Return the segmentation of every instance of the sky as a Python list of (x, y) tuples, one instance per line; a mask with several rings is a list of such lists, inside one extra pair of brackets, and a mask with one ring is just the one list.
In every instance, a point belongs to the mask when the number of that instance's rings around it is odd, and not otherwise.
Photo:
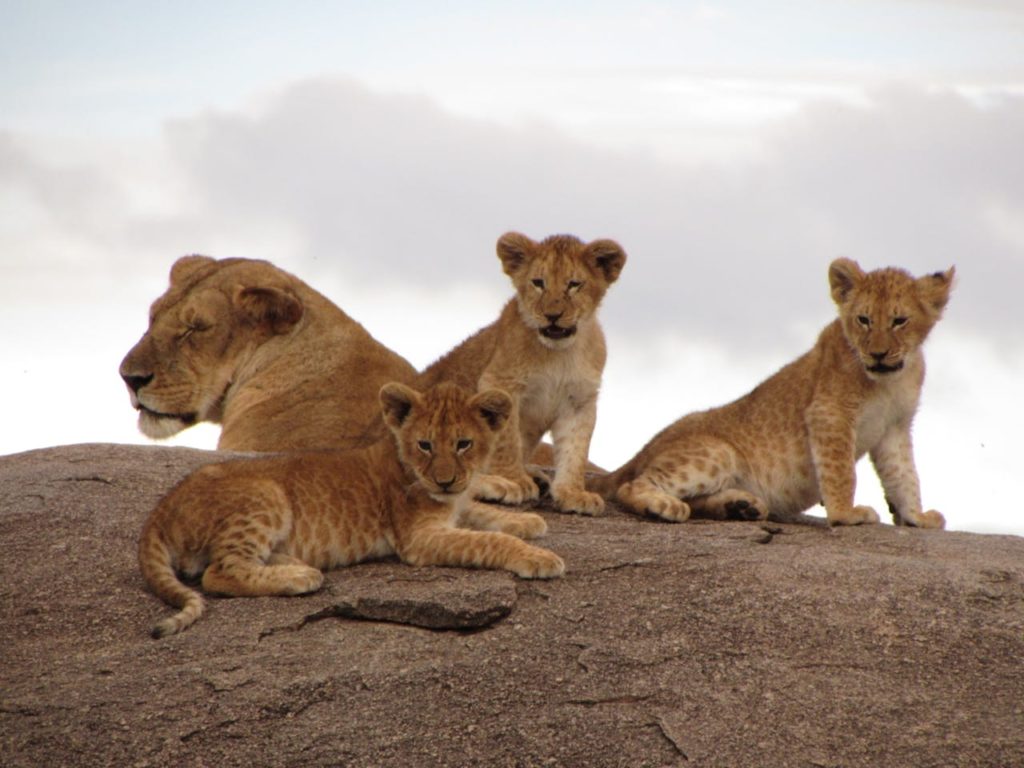
[[(731, 401), (808, 348), (835, 313), (828, 291), (827, 264), (843, 255), (870, 269), (894, 264), (920, 275), (956, 265), (958, 280), (949, 309), (927, 343), (928, 378), (914, 433), (925, 507), (942, 510), (951, 529), (1024, 535), (1024, 512), (1004, 502), (1004, 487), (1022, 462), (1024, 329), (1016, 297), (1024, 273), (1024, 4), (1007, 0), (782, 0), (778, 2), (450, 2), (442, 10), (411, 2), (0, 2), (0, 379), (7, 411), (0, 433), (0, 455), (78, 442), (149, 443), (137, 430), (117, 363), (145, 330), (148, 305), (165, 289), (170, 264), (183, 253), (266, 258), (323, 292), (384, 342), (421, 368), (493, 318), (512, 291), (493, 250), (500, 234), (515, 229), (537, 239), (556, 233), (617, 239), (630, 258), (600, 311), (610, 349), (590, 458), (608, 468), (618, 466), (678, 415)], [(858, 502), (885, 508), (867, 461), (859, 466)], [(169, 442), (212, 449), (218, 429), (200, 425)]]

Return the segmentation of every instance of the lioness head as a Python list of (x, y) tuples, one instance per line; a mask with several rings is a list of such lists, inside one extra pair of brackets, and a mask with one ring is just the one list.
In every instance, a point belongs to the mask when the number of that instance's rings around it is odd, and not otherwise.
[(380, 397), (384, 420), (395, 437), (400, 458), (431, 496), (438, 500), (453, 497), (466, 491), (475, 472), (485, 467), (497, 435), (507, 422), (512, 406), (511, 398), (502, 390), (489, 390), (473, 395), (452, 383), (442, 383), (422, 393), (400, 383), (390, 383), (381, 388)]
[(578, 325), (593, 315), (611, 283), (617, 279), (626, 261), (626, 254), (616, 242), (604, 239), (585, 244), (575, 237), (557, 234), (538, 243), (519, 233), (507, 233), (498, 240), (497, 251), (505, 272), (511, 278), (516, 289), (520, 313), (527, 326), (536, 330), (542, 344), (555, 349), (566, 348), (574, 342)]
[(166, 438), (199, 421), (220, 421), (220, 405), (244, 355), (271, 337), (291, 331), (303, 316), (304, 306), (291, 287), (295, 278), (265, 262), (242, 259), (215, 260), (204, 256), (189, 256), (179, 259), (171, 268), (169, 289), (151, 305), (148, 330), (122, 361), (119, 371), (128, 388), (132, 405), (139, 410), (139, 429), (150, 438)]
[(906, 358), (919, 348), (942, 313), (948, 301), (955, 271), (953, 267), (945, 272), (939, 272), (916, 279), (903, 270), (892, 268), (881, 269), (866, 273), (853, 260), (842, 258), (831, 263), (829, 277), (832, 296), (837, 305), (844, 334), (857, 354), (869, 377), (878, 379), (894, 375), (903, 369)]

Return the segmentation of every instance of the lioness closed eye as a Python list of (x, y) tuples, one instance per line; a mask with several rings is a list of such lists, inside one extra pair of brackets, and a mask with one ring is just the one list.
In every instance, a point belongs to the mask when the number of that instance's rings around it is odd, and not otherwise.
[(202, 595), (183, 584), (177, 575), (200, 576), (205, 592), (236, 596), (291, 595), (315, 591), (323, 584), (322, 570), (392, 554), (412, 565), (442, 565), (507, 569), (524, 578), (553, 578), (564, 573), (564, 564), (556, 554), (521, 541), (545, 534), (546, 522), (537, 514), (509, 512), (472, 501), (467, 493), (476, 471), (485, 463), (512, 407), (508, 395), (496, 389), (473, 395), (452, 384), (443, 384), (423, 393), (392, 382), (379, 391), (385, 421), (393, 437), (362, 450), (301, 453), (207, 465), (187, 477), (161, 500), (144, 526), (139, 545), (139, 563), (146, 582), (158, 597), (181, 610), (156, 624), (152, 635), (161, 637), (185, 630), (205, 612)]
[(610, 475), (593, 481), (592, 487), (618, 500), (629, 510), (674, 521), (686, 520), (692, 509), (716, 517), (731, 515), (756, 520), (770, 515), (783, 520), (823, 501), (830, 525), (878, 522), (876, 510), (854, 504), (855, 461), (868, 452), (880, 479), (895, 523), (930, 528), (944, 528), (944, 518), (938, 511), (923, 511), (911, 440), (911, 424), (919, 402), (925, 369), (921, 346), (947, 304), (955, 269), (915, 278), (903, 270), (888, 268), (865, 273), (854, 261), (839, 258), (829, 268), (829, 282), (840, 317), (825, 328), (811, 350), (732, 404), (684, 417), (655, 436), (635, 457)]

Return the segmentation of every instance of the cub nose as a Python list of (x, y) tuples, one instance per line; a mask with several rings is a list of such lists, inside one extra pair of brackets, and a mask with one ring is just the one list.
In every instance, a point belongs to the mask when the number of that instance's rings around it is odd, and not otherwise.
[(875, 359), (876, 362), (882, 362), (889, 354), (888, 350), (883, 352), (870, 352), (871, 356)]
[(455, 482), (454, 477), (453, 479), (442, 481), (439, 480), (435, 481), (442, 491), (447, 492)]
[(153, 374), (145, 375), (121, 374), (123, 379), (132, 392), (137, 394), (139, 390), (151, 382), (153, 378)]
[(555, 324), (561, 317), (563, 313), (560, 312), (556, 314), (545, 314), (545, 318), (548, 320), (549, 324)]

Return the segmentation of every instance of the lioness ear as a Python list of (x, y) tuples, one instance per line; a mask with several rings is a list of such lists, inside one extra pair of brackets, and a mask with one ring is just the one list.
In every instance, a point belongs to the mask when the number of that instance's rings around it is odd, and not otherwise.
[(469, 407), (478, 411), (493, 432), (498, 432), (504, 427), (511, 413), (512, 403), (510, 396), (502, 390), (496, 389), (490, 389), (475, 395), (469, 402)]
[(534, 252), (536, 243), (526, 236), (516, 232), (508, 232), (499, 238), (496, 249), (498, 255), (502, 262), (504, 272), (511, 277), (527, 262)]
[(843, 304), (846, 300), (850, 293), (865, 276), (864, 272), (856, 262), (847, 258), (840, 258), (833, 261), (829, 269), (829, 280), (832, 298), (836, 304)]
[(619, 244), (612, 240), (602, 239), (591, 242), (587, 247), (587, 251), (596, 266), (604, 275), (607, 283), (611, 284), (617, 279), (623, 268), (626, 261), (626, 254)]
[(379, 392), (379, 397), (382, 409), (382, 414), (385, 422), (392, 431), (398, 431), (414, 407), (418, 406), (421, 402), (421, 397), (419, 393), (407, 386), (397, 382), (391, 382), (384, 385)]
[(917, 279), (916, 283), (920, 297), (927, 307), (937, 317), (941, 314), (949, 300), (951, 290), (953, 286), (955, 274), (955, 267), (951, 267), (945, 272), (937, 272)]
[(240, 310), (255, 324), (265, 324), (276, 334), (284, 334), (296, 325), (303, 316), (304, 308), (298, 297), (288, 291), (269, 287), (245, 287), (237, 290), (235, 294), (235, 306)]
[(170, 272), (170, 281), (171, 285), (180, 284), (202, 267), (213, 263), (216, 261), (210, 257), (199, 255), (189, 255), (179, 258), (172, 266)]

